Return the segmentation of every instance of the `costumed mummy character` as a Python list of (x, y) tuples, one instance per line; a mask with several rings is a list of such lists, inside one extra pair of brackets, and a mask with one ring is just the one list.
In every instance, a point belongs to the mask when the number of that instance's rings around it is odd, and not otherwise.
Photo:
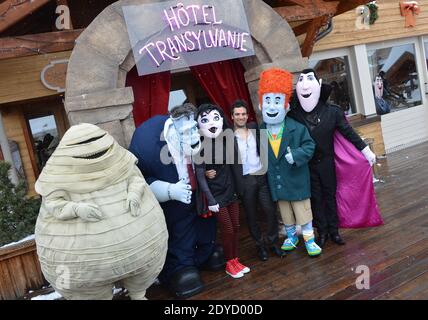
[(289, 109), (289, 102), (293, 91), (292, 86), (293, 75), (285, 70), (273, 68), (263, 71), (260, 76), (259, 89), (260, 108), (262, 112), (264, 124), (260, 127), (266, 130), (269, 139), (268, 162), (268, 179), (272, 197), (274, 201), (278, 201), (281, 216), (286, 229), (287, 237), (280, 249), (290, 251), (295, 249), (299, 241), (297, 234), (296, 225), (301, 226), (306, 249), (310, 256), (318, 256), (321, 252), (321, 248), (316, 244), (312, 224), (313, 219), (310, 202), (311, 193), (310, 188), (310, 179), (308, 163), (312, 157), (315, 149), (315, 144), (305, 126), (286, 116)]
[[(330, 93), (328, 86), (322, 85), (322, 80), (318, 78), (313, 69), (306, 69), (300, 74), (296, 87), (296, 97), (293, 101), (293, 105), (289, 115), (307, 127), (316, 144), (315, 154), (310, 163), (311, 187), (312, 196), (311, 201), (314, 214), (314, 220), (318, 233), (317, 242), (322, 248), (330, 235), (332, 241), (340, 245), (345, 244), (338, 230), (339, 225), (336, 200), (337, 181), (336, 176), (334, 135), (336, 130), (341, 133), (341, 137), (354, 145), (364, 156), (368, 160), (364, 162), (365, 172), (369, 174), (369, 180), (363, 179), (368, 182), (362, 190), (373, 194), (373, 187), (370, 167), (376, 162), (376, 156), (362, 140), (345, 119), (345, 115), (340, 107), (327, 103), (326, 101)], [(351, 205), (364, 207), (363, 216), (370, 217), (370, 209), (366, 210), (365, 197), (360, 197), (360, 201)], [(361, 186), (362, 182), (354, 179), (348, 179), (349, 183)], [(351, 216), (351, 208), (348, 206), (346, 215)], [(350, 171), (356, 171), (357, 167), (352, 165)], [(361, 189), (356, 194), (361, 195)], [(372, 200), (366, 202), (372, 204)], [(377, 210), (377, 206), (372, 207)]]
[(203, 285), (198, 268), (216, 269), (224, 267), (224, 260), (221, 249), (215, 246), (216, 234), (216, 222), (214, 217), (203, 218), (198, 215), (201, 200), (198, 194), (197, 183), (192, 159), (201, 149), (200, 137), (195, 119), (196, 108), (190, 104), (172, 108), (169, 116), (156, 116), (148, 120), (138, 127), (134, 133), (129, 150), (139, 158), (138, 165), (163, 209), (169, 234), (167, 259), (158, 280), (170, 289), (175, 296), (182, 298), (189, 297), (203, 290)]
[(114, 283), (120, 281), (127, 288), (132, 299), (145, 299), (146, 290), (155, 280), (162, 268), (166, 257), (168, 233), (162, 210), (136, 165), (137, 160), (134, 155), (123, 148), (105, 131), (92, 124), (79, 124), (70, 128), (66, 133), (44, 168), (35, 185), (35, 189), (42, 197), (42, 203), (36, 225), (35, 234), (38, 255), (44, 276), (57, 291), (67, 299), (109, 299), (113, 297), (112, 288)]
[[(215, 105), (209, 104), (203, 104), (199, 108), (196, 116), (199, 128), (204, 140), (204, 154), (209, 153), (204, 162), (196, 166), (197, 178), (201, 189), (207, 198), (209, 211), (214, 212), (222, 234), (224, 254), (226, 261), (226, 273), (235, 278), (241, 278), (246, 273), (250, 272), (250, 269), (239, 262), (239, 209), (238, 196), (236, 190), (241, 184), (236, 180), (243, 176), (242, 167), (239, 163), (237, 147), (232, 129), (227, 131), (230, 136), (230, 146), (226, 142), (226, 137), (222, 135), (224, 129), (228, 127), (224, 118), (224, 114), (222, 109)], [(215, 170), (216, 174), (213, 179), (206, 180), (205, 175), (205, 170)], [(233, 156), (232, 163), (229, 163), (228, 156)], [(213, 152), (208, 152), (208, 148)]]

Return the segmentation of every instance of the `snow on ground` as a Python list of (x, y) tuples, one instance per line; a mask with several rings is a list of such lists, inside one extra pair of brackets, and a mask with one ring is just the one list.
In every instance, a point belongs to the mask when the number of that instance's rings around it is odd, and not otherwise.
[(22, 242), (31, 240), (35, 239), (35, 235), (34, 234), (29, 236), (28, 236), (22, 239), (17, 242), (13, 242), (5, 245), (1, 247), (0, 248), (3, 248), (11, 246)]
[(31, 298), (31, 300), (57, 300), (63, 297), (59, 294), (60, 293), (54, 292), (47, 295), (42, 295)]
[(113, 295), (116, 295), (122, 292), (123, 290), (123, 288), (119, 288), (113, 287)]

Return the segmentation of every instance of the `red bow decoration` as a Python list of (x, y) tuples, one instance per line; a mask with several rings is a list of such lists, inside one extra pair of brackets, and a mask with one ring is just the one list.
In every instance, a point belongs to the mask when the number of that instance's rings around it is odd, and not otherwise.
[(401, 16), (405, 16), (405, 27), (413, 27), (417, 24), (416, 23), (415, 15), (418, 15), (420, 12), (420, 8), (417, 1), (403, 1), (401, 2), (400, 3), (400, 10)]

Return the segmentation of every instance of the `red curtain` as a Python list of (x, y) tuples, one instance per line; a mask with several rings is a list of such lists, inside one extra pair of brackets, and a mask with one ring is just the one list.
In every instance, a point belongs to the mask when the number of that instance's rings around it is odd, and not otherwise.
[(135, 67), (128, 72), (126, 82), (126, 86), (132, 86), (134, 95), (133, 113), (135, 125), (137, 127), (143, 122), (155, 115), (166, 115), (168, 112), (168, 107), (171, 82), (171, 76), (169, 71), (161, 73), (139, 76), (136, 67)]
[(234, 59), (190, 67), (193, 74), (198, 80), (212, 101), (223, 109), (226, 115), (230, 118), (230, 108), (234, 101), (240, 99), (246, 101), (249, 107), (249, 121), (255, 121), (255, 116), (246, 82), (244, 76), (244, 69), (239, 59)]

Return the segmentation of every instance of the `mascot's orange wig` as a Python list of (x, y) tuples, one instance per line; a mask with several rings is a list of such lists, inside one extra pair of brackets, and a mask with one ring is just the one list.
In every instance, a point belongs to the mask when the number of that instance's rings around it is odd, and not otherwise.
[(286, 100), (285, 105), (289, 105), (288, 104), (292, 95), (293, 89), (292, 83), (293, 79), (293, 75), (288, 71), (276, 68), (272, 68), (262, 72), (260, 76), (259, 87), (259, 92), (258, 90), (260, 106), (262, 103), (262, 98), (264, 94), (269, 93), (281, 93), (286, 95)]

